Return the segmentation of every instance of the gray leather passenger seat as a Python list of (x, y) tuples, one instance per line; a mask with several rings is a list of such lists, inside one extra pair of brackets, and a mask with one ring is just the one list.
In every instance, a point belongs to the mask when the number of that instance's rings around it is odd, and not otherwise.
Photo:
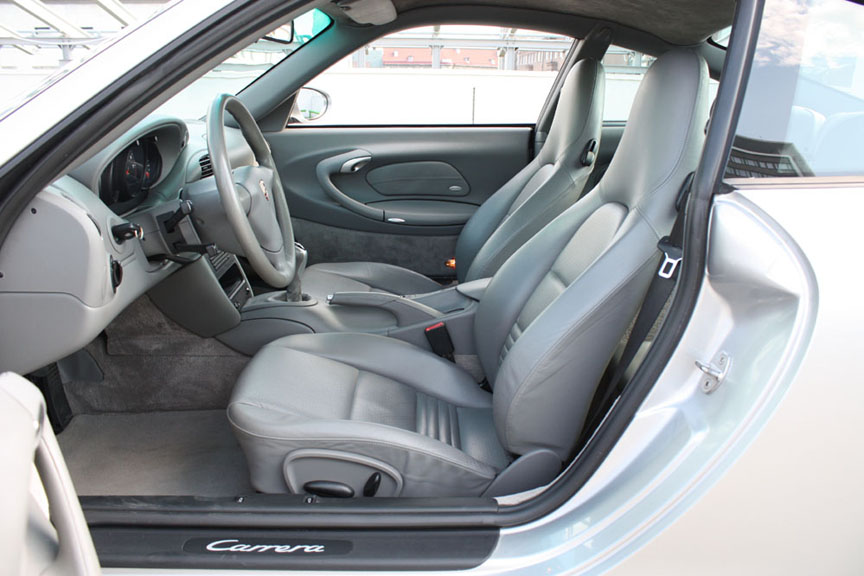
[(253, 485), (262, 492), (302, 491), (326, 481), (347, 494), (435, 496), (497, 495), (527, 489), (552, 480), (571, 456), (600, 376), (643, 300), (660, 255), (655, 244), (673, 227), (676, 197), (687, 175), (697, 167), (708, 113), (707, 66), (697, 53), (682, 49), (663, 54), (647, 73), (639, 89), (626, 129), (611, 165), (597, 187), (526, 242), (498, 269), (478, 306), (473, 329), (477, 352), (493, 393), (484, 392), (463, 369), (427, 351), (398, 340), (370, 334), (323, 334), (285, 337), (264, 347), (251, 361), (237, 382), (228, 410), (230, 421), (247, 456)]
[[(586, 58), (577, 62), (569, 72), (562, 89), (549, 135), (544, 146), (533, 160), (479, 207), (463, 228), (456, 245), (456, 275), (460, 282), (489, 277), (526, 241), (577, 200), (581, 195), (593, 168), (593, 155), (585, 152), (590, 147), (596, 154), (601, 136), (605, 83), (604, 67), (596, 58)], [(405, 295), (424, 293), (440, 289), (440, 285), (431, 279), (411, 270), (391, 265), (371, 262), (317, 264), (307, 268), (303, 277), (303, 291), (318, 298), (340, 291), (379, 291)]]

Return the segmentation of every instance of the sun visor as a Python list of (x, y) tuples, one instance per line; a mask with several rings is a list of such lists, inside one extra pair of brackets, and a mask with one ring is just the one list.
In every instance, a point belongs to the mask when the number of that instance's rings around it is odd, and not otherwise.
[(396, 19), (397, 15), (396, 9), (391, 0), (341, 0), (335, 4), (342, 9), (347, 17), (359, 24), (364, 24), (381, 25), (391, 22)]

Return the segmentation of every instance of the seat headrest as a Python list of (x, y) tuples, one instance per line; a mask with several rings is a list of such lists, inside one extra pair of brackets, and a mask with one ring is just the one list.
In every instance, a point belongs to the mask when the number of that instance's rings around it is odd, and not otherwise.
[[(677, 194), (684, 179), (695, 164), (692, 157), (701, 154), (704, 131), (708, 116), (708, 70), (704, 59), (692, 50), (674, 49), (660, 56), (646, 73), (637, 92), (624, 133), (608, 169), (596, 188), (606, 201), (620, 203), (631, 209), (639, 206), (651, 224), (662, 227), (662, 223), (669, 221), (669, 202), (644, 202), (648, 198), (662, 190), (666, 194)], [(653, 215), (652, 210), (664, 211)]]

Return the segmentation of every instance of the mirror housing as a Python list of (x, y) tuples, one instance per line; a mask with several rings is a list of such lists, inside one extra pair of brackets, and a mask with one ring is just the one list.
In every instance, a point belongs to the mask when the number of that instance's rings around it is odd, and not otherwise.
[(289, 118), (288, 124), (304, 123), (311, 122), (319, 119), (328, 111), (330, 104), (330, 98), (328, 94), (320, 90), (313, 88), (303, 87), (296, 93)]
[(295, 33), (294, 20), (281, 26), (262, 38), (262, 40), (284, 45), (289, 45), (295, 41)]

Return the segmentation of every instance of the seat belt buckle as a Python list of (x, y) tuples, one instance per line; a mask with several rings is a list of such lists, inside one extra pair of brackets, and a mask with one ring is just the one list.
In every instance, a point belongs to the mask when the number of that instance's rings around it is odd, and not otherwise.
[(683, 258), (683, 252), (682, 248), (672, 245), (670, 239), (667, 235), (658, 242), (658, 247), (663, 253), (664, 259), (659, 268), (657, 274), (660, 278), (669, 279), (674, 276)]
[(454, 361), (454, 347), (445, 323), (442, 321), (425, 328), (424, 332), (432, 350), (435, 354), (448, 360)]

